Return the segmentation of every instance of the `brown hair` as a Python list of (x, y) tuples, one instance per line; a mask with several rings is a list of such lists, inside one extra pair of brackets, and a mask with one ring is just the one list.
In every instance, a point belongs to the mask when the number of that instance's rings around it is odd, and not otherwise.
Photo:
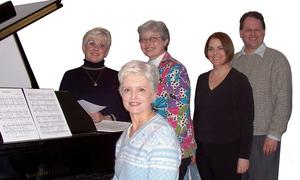
[(206, 58), (208, 58), (208, 51), (209, 41), (212, 39), (218, 39), (220, 40), (225, 52), (226, 56), (226, 62), (227, 62), (231, 61), (234, 55), (234, 48), (233, 43), (231, 39), (226, 33), (220, 32), (216, 32), (209, 36), (209, 37), (206, 42), (205, 46), (204, 51)]
[(239, 27), (241, 31), (243, 28), (243, 24), (245, 20), (247, 17), (251, 17), (256, 19), (260, 21), (263, 28), (265, 30), (266, 28), (263, 15), (260, 13), (256, 11), (250, 11), (242, 15), (242, 17), (240, 19), (240, 27)]

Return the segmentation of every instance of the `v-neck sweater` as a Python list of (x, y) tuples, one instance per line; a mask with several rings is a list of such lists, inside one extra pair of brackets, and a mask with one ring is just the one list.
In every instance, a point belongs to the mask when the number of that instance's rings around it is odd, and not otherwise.
[(209, 89), (209, 75), (210, 71), (202, 74), (198, 77), (197, 85), (195, 95), (194, 126), (196, 140), (202, 143), (219, 144), (231, 143), (236, 141), (240, 142), (240, 157), (248, 158), (253, 131), (254, 108), (252, 90), (251, 86), (246, 76), (235, 69), (233, 67), (221, 83), (213, 89)]

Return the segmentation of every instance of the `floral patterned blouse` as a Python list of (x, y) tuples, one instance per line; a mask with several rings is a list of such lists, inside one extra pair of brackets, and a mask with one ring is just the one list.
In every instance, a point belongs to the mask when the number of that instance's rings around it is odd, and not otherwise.
[(183, 64), (182, 64), (171, 56), (167, 51), (159, 65), (160, 81), (158, 86), (157, 97), (153, 104), (153, 108), (161, 115), (166, 118), (169, 123), (174, 129), (178, 138), (181, 148), (182, 158), (187, 158), (193, 156), (195, 152), (196, 146), (194, 135), (193, 125), (190, 114), (190, 83), (187, 71)]

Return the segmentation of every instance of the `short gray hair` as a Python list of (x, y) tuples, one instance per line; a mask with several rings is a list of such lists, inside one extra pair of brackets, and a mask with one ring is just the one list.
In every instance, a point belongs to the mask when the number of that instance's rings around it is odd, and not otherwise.
[(92, 29), (88, 31), (87, 31), (83, 37), (82, 46), (86, 45), (88, 37), (91, 36), (98, 36), (100, 35), (104, 37), (106, 41), (106, 44), (105, 45), (107, 49), (109, 49), (111, 45), (111, 36), (110, 32), (106, 29), (101, 27), (97, 27)]
[(120, 83), (120, 87), (119, 89), (120, 91), (122, 87), (122, 83), (125, 77), (130, 74), (136, 74), (145, 76), (149, 81), (151, 84), (152, 89), (154, 92), (158, 89), (157, 88), (159, 81), (159, 73), (158, 68), (154, 65), (150, 63), (141, 61), (139, 60), (133, 60), (123, 65), (121, 69), (118, 74), (118, 78)]
[(168, 40), (168, 43), (166, 47), (168, 47), (170, 40), (170, 34), (168, 29), (165, 23), (161, 21), (150, 20), (146, 22), (138, 27), (139, 39), (141, 38), (141, 34), (146, 31), (150, 31), (159, 33), (163, 41)]

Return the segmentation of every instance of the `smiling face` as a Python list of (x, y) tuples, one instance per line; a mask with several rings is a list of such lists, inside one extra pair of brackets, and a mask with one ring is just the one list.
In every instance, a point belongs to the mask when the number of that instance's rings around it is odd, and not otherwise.
[(107, 44), (105, 37), (102, 35), (91, 35), (87, 37), (86, 43), (83, 44), (82, 48), (85, 55), (85, 59), (93, 63), (97, 63), (103, 60), (107, 55), (109, 51), (109, 47), (108, 49)]
[(158, 33), (150, 30), (146, 31), (141, 34), (139, 42), (140, 42), (140, 46), (144, 54), (150, 59), (154, 59), (156, 58), (166, 51), (166, 47), (168, 43), (169, 39), (165, 40), (162, 39), (160, 34), (159, 33)]
[(243, 23), (243, 27), (240, 31), (240, 36), (242, 39), (245, 45), (245, 51), (248, 55), (249, 54), (255, 51), (263, 42), (265, 34), (265, 30), (263, 28), (262, 24), (260, 20), (252, 17), (247, 17), (244, 21)]
[(213, 65), (214, 67), (219, 66), (221, 66), (227, 63), (228, 62), (226, 58), (226, 54), (223, 46), (220, 40), (215, 38), (213, 38), (209, 40), (207, 51), (208, 58)]
[(139, 74), (129, 73), (131, 74), (126, 75), (123, 80), (121, 84), (121, 88), (120, 91), (125, 109), (132, 115), (147, 115), (148, 113), (152, 111), (152, 107), (151, 103), (152, 103), (156, 95), (152, 88), (150, 81), (144, 76), (140, 74)]

